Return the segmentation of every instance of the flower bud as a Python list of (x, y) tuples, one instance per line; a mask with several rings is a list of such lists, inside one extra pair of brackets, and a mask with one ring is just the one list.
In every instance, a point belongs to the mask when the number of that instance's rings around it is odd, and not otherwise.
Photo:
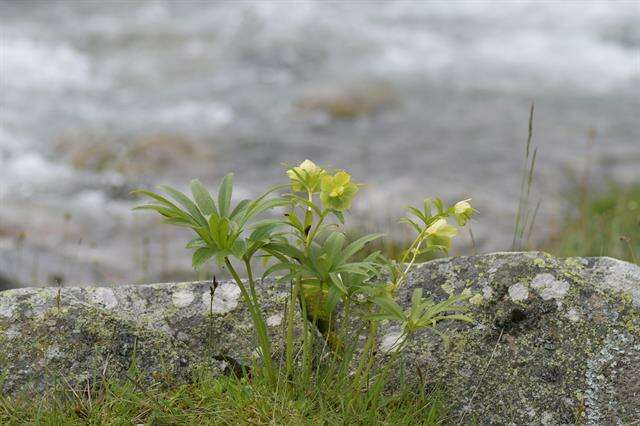
[(469, 202), (471, 200), (469, 199), (458, 202), (455, 204), (453, 209), (458, 225), (463, 226), (466, 224), (473, 214), (474, 210)]
[(321, 179), (326, 173), (322, 168), (318, 166), (310, 160), (306, 159), (300, 165), (287, 170), (287, 174), (291, 181), (293, 191), (300, 192), (306, 191), (317, 192)]

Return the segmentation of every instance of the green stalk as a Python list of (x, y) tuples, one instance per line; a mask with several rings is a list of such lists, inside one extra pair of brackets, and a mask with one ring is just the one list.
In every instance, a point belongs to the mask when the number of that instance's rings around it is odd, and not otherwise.
[(255, 288), (255, 284), (252, 271), (250, 260), (245, 258), (244, 260), (245, 268), (247, 273), (249, 284), (251, 295), (254, 301), (256, 307), (259, 307), (259, 303), (257, 293)]
[(366, 402), (366, 406), (371, 407), (371, 411), (375, 412), (380, 395), (383, 389), (392, 367), (395, 365), (403, 348), (397, 348), (383, 369), (378, 375), (376, 379), (372, 388), (372, 394), (368, 397)]
[(372, 322), (366, 342), (357, 367), (354, 375), (353, 388), (354, 393), (358, 393), (360, 391), (360, 387), (363, 373), (365, 368), (369, 363), (369, 358), (375, 344), (378, 328), (378, 322)]
[[(267, 331), (266, 324), (259, 308), (254, 301), (234, 268), (228, 258), (225, 258), (225, 264), (239, 287), (242, 296), (249, 309), (253, 322), (255, 326), (262, 357), (267, 377), (271, 385), (276, 386), (276, 372), (271, 355), (271, 346)], [(252, 276), (250, 282), (252, 281)]]
[(323, 223), (325, 218), (326, 218), (327, 212), (323, 211), (319, 217), (318, 221), (313, 230), (308, 234), (306, 239), (305, 248), (309, 249), (308, 248), (315, 237), (320, 228)]
[(286, 359), (285, 363), (286, 373), (286, 377), (290, 378), (293, 372), (293, 363), (294, 341), (294, 329), (295, 307), (298, 302), (298, 296), (300, 288), (300, 279), (297, 279), (293, 285), (291, 293), (287, 315), (286, 353)]
[(344, 308), (344, 313), (341, 325), (338, 334), (337, 338), (336, 355), (341, 356), (342, 346), (342, 342), (345, 342), (347, 337), (347, 327), (349, 322), (350, 316), (351, 299), (348, 296), (344, 302), (345, 307)]

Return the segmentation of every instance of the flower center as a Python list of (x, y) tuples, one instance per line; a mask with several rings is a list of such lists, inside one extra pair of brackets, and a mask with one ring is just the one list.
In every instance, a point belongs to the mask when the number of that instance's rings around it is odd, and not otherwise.
[(344, 191), (344, 186), (340, 186), (336, 188), (335, 188), (330, 192), (329, 196), (332, 197), (338, 197), (343, 195)]

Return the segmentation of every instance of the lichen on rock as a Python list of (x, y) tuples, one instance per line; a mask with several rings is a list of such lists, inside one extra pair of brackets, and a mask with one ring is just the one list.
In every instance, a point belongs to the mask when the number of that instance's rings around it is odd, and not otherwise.
[[(398, 294), (400, 304), (408, 305), (414, 288), (423, 288), (423, 293), (439, 301), (463, 291), (471, 296), (470, 308), (475, 324), (441, 323), (436, 330), (423, 331), (409, 341), (396, 372), (429, 388), (441, 387), (446, 394), (456, 423), (503, 424), (627, 424), (640, 418), (640, 267), (609, 258), (580, 258), (558, 259), (544, 253), (525, 253), (502, 253), (434, 260), (416, 267)], [(231, 282), (221, 283), (212, 296), (210, 282), (114, 286), (107, 288), (63, 287), (58, 307), (56, 288), (8, 290), (0, 293), (0, 374), (4, 374), (3, 393), (16, 394), (30, 389), (37, 392), (54, 385), (61, 372), (70, 385), (96, 381), (103, 374), (122, 378), (134, 362), (144, 379), (169, 376), (176, 381), (188, 380), (191, 370), (205, 364), (221, 374), (228, 365), (249, 365), (256, 349), (249, 312), (240, 300), (238, 288)], [(261, 302), (276, 351), (282, 348), (282, 320), (288, 290), (267, 279), (260, 288)], [(388, 357), (399, 334), (393, 324), (381, 324), (379, 357)]]

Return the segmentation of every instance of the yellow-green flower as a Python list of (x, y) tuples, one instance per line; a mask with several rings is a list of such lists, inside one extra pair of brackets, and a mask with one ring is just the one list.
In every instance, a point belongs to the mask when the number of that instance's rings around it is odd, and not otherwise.
[(463, 226), (466, 224), (473, 214), (474, 210), (469, 202), (471, 200), (469, 199), (458, 202), (455, 204), (453, 209), (458, 225)]
[(447, 223), (446, 219), (442, 218), (437, 220), (427, 228), (426, 233), (428, 236), (429, 242), (434, 245), (440, 246), (446, 249), (450, 247), (452, 238), (456, 236), (458, 232), (457, 228)]
[(325, 170), (318, 166), (310, 160), (306, 159), (299, 166), (291, 168), (286, 172), (291, 181), (293, 191), (300, 192), (304, 191), (317, 192), (322, 177), (326, 174)]
[(347, 173), (343, 171), (339, 171), (334, 176), (326, 175), (321, 178), (321, 190), (320, 197), (323, 204), (326, 208), (338, 211), (344, 211), (349, 209), (351, 201), (358, 190), (357, 185), (351, 182), (351, 176)]

